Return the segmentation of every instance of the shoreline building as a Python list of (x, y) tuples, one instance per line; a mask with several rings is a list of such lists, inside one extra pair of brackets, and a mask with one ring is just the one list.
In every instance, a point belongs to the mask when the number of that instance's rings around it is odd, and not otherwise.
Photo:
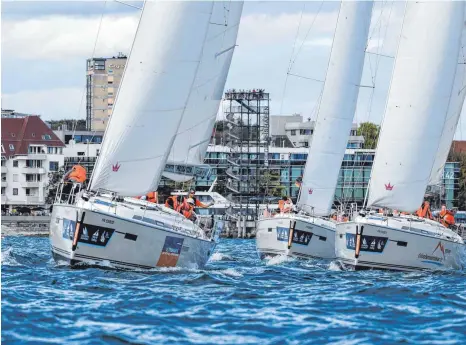
[(2, 209), (12, 209), (18, 206), (39, 206), (45, 204), (49, 172), (58, 171), (63, 164), (64, 160), (63, 152), (65, 145), (54, 133), (40, 117), (36, 115), (23, 114), (2, 110), (1, 127), (1, 172), (2, 176), (1, 187), (1, 201)]
[(108, 121), (113, 111), (113, 106), (127, 60), (126, 56), (121, 53), (117, 56), (106, 58), (97, 58), (87, 59), (86, 82), (86, 126), (88, 131), (105, 131)]

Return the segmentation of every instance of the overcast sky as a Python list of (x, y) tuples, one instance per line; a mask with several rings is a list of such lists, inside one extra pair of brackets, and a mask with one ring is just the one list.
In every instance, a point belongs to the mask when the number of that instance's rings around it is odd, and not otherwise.
[[(85, 81), (86, 59), (92, 56), (95, 44), (94, 57), (115, 55), (119, 52), (128, 53), (133, 39), (140, 11), (110, 0), (106, 2), (84, 1), (2, 1), (2, 108), (9, 108), (21, 112), (41, 114), (44, 119), (85, 118)], [(315, 118), (315, 109), (323, 84), (306, 78), (324, 80), (339, 7), (339, 3), (332, 1), (246, 1), (244, 7), (235, 53), (227, 82), (226, 88), (263, 88), (272, 95), (271, 111), (272, 115), (300, 113), (305, 117)], [(361, 87), (355, 121), (369, 121), (380, 123), (383, 116), (395, 51), (401, 27), (401, 19), (404, 6), (403, 2), (386, 0), (375, 2), (368, 46), (368, 51), (387, 56), (367, 54), (366, 58), (362, 85), (371, 86), (374, 81), (375, 89)], [(466, 117), (463, 113), (456, 138), (466, 140)], [(291, 60), (293, 62), (290, 74), (302, 77), (287, 75)], [(130, 2), (140, 7), (143, 2)], [(103, 18), (100, 31), (97, 35), (101, 18)]]

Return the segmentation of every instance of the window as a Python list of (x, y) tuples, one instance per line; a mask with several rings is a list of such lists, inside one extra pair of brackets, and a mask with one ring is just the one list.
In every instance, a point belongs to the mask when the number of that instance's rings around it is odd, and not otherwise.
[(13, 195), (16, 195), (17, 197), (18, 193), (18, 188), (13, 188)]
[(30, 188), (26, 188), (26, 196), (30, 196), (31, 194), (31, 189)]
[(13, 144), (9, 144), (9, 147), (10, 151), (14, 151), (14, 145)]
[(35, 133), (30, 134), (33, 136), (31, 137), (35, 137)]
[(84, 156), (85, 154), (85, 152), (78, 152), (77, 155), (80, 156)]
[(305, 129), (300, 129), (300, 135), (306, 135), (310, 134), (310, 131)]
[(59, 167), (59, 165), (58, 167), (59, 162), (52, 161), (50, 162), (49, 163), (49, 170), (52, 171), (58, 171)]
[(14, 174), (13, 177), (13, 182), (18, 182), (18, 174)]
[(5, 187), (1, 187), (1, 195), (5, 195), (5, 192), (6, 188)]
[(108, 72), (108, 74), (113, 74), (113, 70), (109, 69)]
[(53, 152), (53, 148), (51, 147), (47, 147), (47, 152), (48, 154), (52, 154)]
[(309, 147), (309, 144), (306, 140), (304, 143), (304, 147), (307, 147), (305, 148)]
[(18, 160), (14, 160), (13, 163), (13, 167), (18, 167)]
[(291, 136), (297, 135), (296, 134), (296, 130), (291, 130)]
[(42, 135), (42, 139), (45, 140), (51, 140), (51, 135), (47, 134), (46, 135)]

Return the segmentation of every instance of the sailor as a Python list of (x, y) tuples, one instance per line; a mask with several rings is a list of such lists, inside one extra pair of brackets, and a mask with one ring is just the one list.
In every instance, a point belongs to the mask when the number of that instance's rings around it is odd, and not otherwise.
[(424, 218), (433, 219), (432, 214), (430, 208), (430, 204), (428, 201), (424, 201), (420, 208), (416, 211), (416, 215), (421, 218)]
[(208, 202), (210, 203), (205, 204), (199, 201), (195, 196), (195, 190), (193, 189), (191, 189), (188, 195), (188, 200), (190, 197), (193, 201), (195, 206), (198, 207), (207, 208), (211, 206), (212, 206), (213, 202)]
[(165, 207), (170, 208), (177, 211), (180, 205), (180, 200), (179, 196), (175, 195), (168, 197), (165, 202)]
[(178, 208), (178, 212), (182, 214), (188, 219), (192, 221), (195, 221), (197, 217), (194, 211), (194, 207), (195, 203), (193, 199), (191, 198), (187, 198), (181, 204)]
[(292, 203), (287, 196), (283, 196), (282, 200), (279, 200), (279, 205), (280, 213), (287, 213), (291, 212), (292, 208)]
[[(73, 166), (71, 170), (66, 173), (63, 178), (64, 180), (64, 185), (62, 191), (62, 199), (67, 200), (73, 188), (77, 188), (75, 187), (79, 184), (83, 185), (86, 180), (86, 169), (82, 166), (78, 164)], [(72, 197), (69, 201), (73, 202)]]
[(452, 211), (448, 210), (447, 210), (445, 205), (442, 205), (442, 209), (439, 214), (439, 220), (441, 224), (448, 228), (454, 225), (455, 223), (454, 213)]

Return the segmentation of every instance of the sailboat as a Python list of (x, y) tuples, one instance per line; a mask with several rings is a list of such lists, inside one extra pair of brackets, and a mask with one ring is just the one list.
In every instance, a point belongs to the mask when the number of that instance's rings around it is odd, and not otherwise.
[[(461, 101), (453, 94), (462, 92), (455, 81), (455, 74), (462, 70), (457, 63), (464, 20), (464, 2), (451, 1), (435, 2), (413, 2), (407, 1), (403, 25), (383, 122), (370, 182), (368, 206), (414, 212), (421, 204), (432, 172), (437, 173), (434, 163), (445, 134), (443, 130), (451, 105), (459, 111)], [(421, 270), (458, 269), (462, 267), (463, 241), (455, 232), (434, 221), (407, 215), (392, 216), (368, 213), (358, 215), (351, 222), (338, 224), (335, 243), (337, 259), (343, 266), (358, 269), (376, 268), (408, 271)], [(448, 134), (450, 143), (453, 135)], [(440, 159), (447, 159), (444, 153)]]
[(298, 201), (299, 213), (279, 214), (273, 217), (267, 216), (257, 221), (256, 247), (260, 258), (277, 255), (285, 255), (303, 258), (316, 257), (330, 259), (335, 257), (335, 221), (323, 217), (330, 215), (339, 172), (347, 144), (355, 111), (362, 75), (366, 47), (371, 19), (373, 3), (369, 1), (360, 1), (350, 2), (342, 1), (333, 43), (326, 80), (324, 86), (316, 125), (307, 160)]
[(178, 182), (185, 182), (191, 180), (194, 176), (206, 178), (210, 173), (210, 165), (202, 164), (211, 138), (229, 70), (235, 48), (243, 5), (243, 1), (233, 1), (227, 2), (215, 1), (211, 20), (209, 27), (204, 51), (196, 77), (194, 86), (189, 98), (188, 103), (175, 140), (168, 158), (167, 165), (162, 176)]
[(205, 225), (190, 221), (180, 214), (163, 206), (139, 200), (134, 197), (156, 190), (181, 123), (185, 115), (190, 96), (194, 92), (204, 53), (211, 54), (206, 48), (214, 9), (214, 1), (195, 2), (185, 1), (145, 1), (134, 41), (116, 101), (114, 111), (105, 134), (101, 151), (87, 190), (64, 196), (58, 192), (53, 209), (50, 226), (51, 253), (56, 260), (68, 262), (72, 265), (80, 262), (93, 263), (105, 261), (118, 268), (189, 267), (203, 267), (214, 250), (217, 238), (223, 226), (221, 221)]

